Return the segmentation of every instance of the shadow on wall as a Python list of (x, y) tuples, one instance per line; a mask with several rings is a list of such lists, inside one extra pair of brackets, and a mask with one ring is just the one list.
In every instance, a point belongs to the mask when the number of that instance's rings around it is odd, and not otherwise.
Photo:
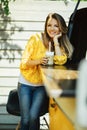
[[(15, 32), (16, 31), (20, 32), (23, 31), (23, 27), (19, 27), (14, 23), (16, 22), (11, 22), (11, 18), (3, 14), (2, 10), (0, 8), (0, 60), (5, 59), (6, 59), (10, 62), (14, 61), (16, 57), (15, 54), (16, 53), (21, 56), (22, 50), (22, 49), (19, 45), (15, 44), (13, 44), (13, 40), (15, 40), (11, 38), (12, 36)], [(10, 24), (10, 28), (9, 29), (7, 28)]]

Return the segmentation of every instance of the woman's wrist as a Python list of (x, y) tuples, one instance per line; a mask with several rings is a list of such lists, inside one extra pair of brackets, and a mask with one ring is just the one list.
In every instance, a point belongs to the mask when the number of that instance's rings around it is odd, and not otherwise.
[(32, 66), (42, 64), (42, 61), (40, 60), (31, 60), (27, 61), (27, 65), (29, 66)]
[(35, 65), (41, 65), (42, 63), (42, 61), (40, 60), (35, 60)]
[(39, 62), (40, 66), (42, 64), (42, 60), (40, 58)]
[(54, 43), (54, 46), (59, 46), (59, 43)]

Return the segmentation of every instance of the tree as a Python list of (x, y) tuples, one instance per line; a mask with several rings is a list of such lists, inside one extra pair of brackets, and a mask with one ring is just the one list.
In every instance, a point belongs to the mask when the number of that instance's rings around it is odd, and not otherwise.
[(2, 13), (6, 15), (9, 15), (10, 11), (9, 10), (9, 5), (10, 1), (16, 1), (14, 0), (0, 0), (0, 14), (2, 14)]

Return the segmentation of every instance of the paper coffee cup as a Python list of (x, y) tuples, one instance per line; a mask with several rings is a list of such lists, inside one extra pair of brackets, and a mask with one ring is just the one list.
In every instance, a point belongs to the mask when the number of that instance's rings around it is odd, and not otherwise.
[(48, 61), (47, 65), (53, 65), (54, 52), (47, 51), (46, 54), (47, 59), (48, 57)]

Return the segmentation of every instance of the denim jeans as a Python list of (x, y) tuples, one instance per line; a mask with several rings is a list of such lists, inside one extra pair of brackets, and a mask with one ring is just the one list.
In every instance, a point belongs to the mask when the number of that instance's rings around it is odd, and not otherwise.
[(19, 102), (20, 106), (21, 118), (21, 129), (19, 130), (37, 130), (41, 129), (38, 127), (40, 127), (39, 118), (40, 115), (39, 114), (41, 110), (46, 97), (47, 96), (44, 86), (35, 87), (23, 84), (20, 84), (19, 82), (18, 88)]

